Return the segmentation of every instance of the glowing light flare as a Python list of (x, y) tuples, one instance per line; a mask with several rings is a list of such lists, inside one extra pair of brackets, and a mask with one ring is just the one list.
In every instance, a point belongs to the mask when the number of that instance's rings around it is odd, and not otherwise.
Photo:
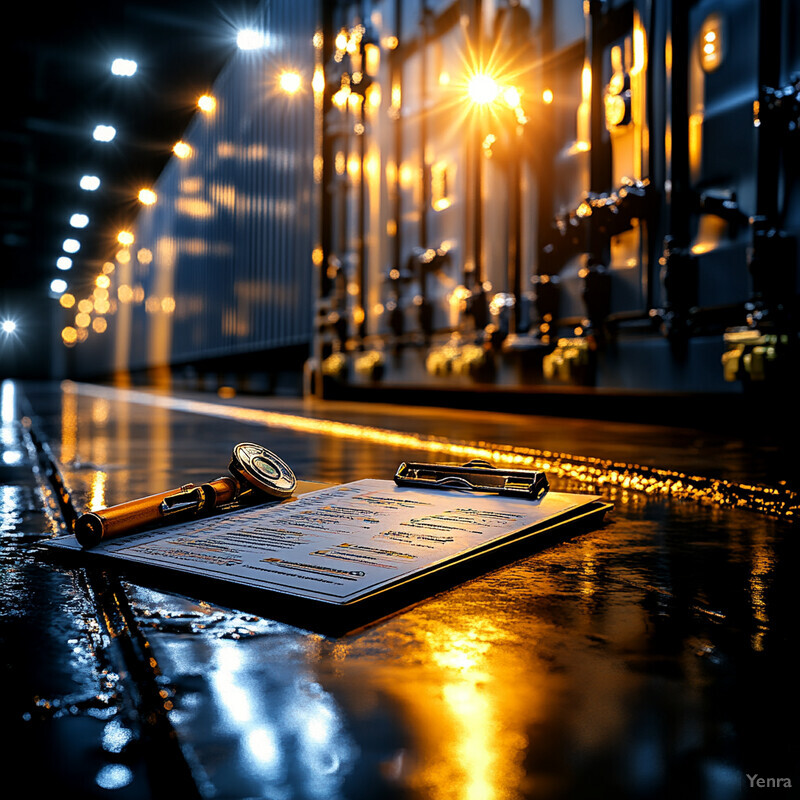
[(76, 299), (73, 294), (64, 292), (59, 299), (59, 302), (61, 306), (67, 309), (71, 308), (76, 304)]
[(113, 141), (116, 135), (116, 130), (112, 125), (98, 124), (93, 131), (93, 137), (96, 141), (106, 143)]
[(12, 319), (4, 319), (0, 327), (5, 335), (10, 335), (15, 333), (18, 327), (16, 321)]
[(138, 193), (137, 197), (140, 203), (147, 206), (155, 204), (157, 201), (157, 195), (152, 189), (146, 188), (142, 188)]
[(104, 274), (100, 274), (95, 280), (95, 285), (100, 288), (107, 289), (110, 285), (110, 280), (108, 276)]
[(300, 91), (302, 84), (302, 80), (300, 74), (295, 71), (287, 70), (280, 74), (278, 81), (280, 89), (286, 94), (293, 95)]
[(237, 33), (236, 42), (240, 50), (247, 51), (251, 51), (261, 49), (265, 47), (267, 43), (267, 39), (264, 33), (253, 29), (242, 29)]
[(127, 246), (133, 244), (135, 240), (134, 236), (130, 231), (123, 230), (118, 233), (117, 237), (117, 241), (121, 244)]
[(89, 219), (88, 215), (81, 213), (75, 213), (70, 216), (69, 222), (70, 226), (77, 229), (81, 229), (86, 227), (89, 223)]
[(211, 113), (215, 111), (217, 104), (216, 99), (210, 95), (205, 94), (198, 98), (197, 105), (200, 110), (206, 113)]
[(80, 250), (80, 242), (73, 238), (66, 238), (62, 244), (62, 248), (65, 252), (73, 254)]
[(66, 271), (71, 269), (73, 265), (73, 260), (67, 256), (61, 256), (56, 260), (56, 265), (59, 270)]
[(542, 95), (542, 102), (547, 105), (552, 104), (554, 98), (554, 94), (552, 90), (548, 88), (543, 90)]
[(172, 150), (176, 157), (183, 159), (189, 158), (192, 154), (192, 146), (183, 141), (177, 141), (173, 147)]
[(131, 77), (136, 73), (138, 66), (135, 60), (123, 58), (116, 58), (112, 61), (111, 68), (111, 73), (117, 76), (124, 77)]
[(66, 291), (67, 287), (67, 282), (62, 279), (53, 279), (50, 284), (50, 289), (52, 293), (58, 295), (62, 295)]
[(488, 105), (494, 102), (500, 94), (500, 88), (494, 78), (490, 74), (479, 72), (470, 76), (467, 82), (467, 95), (472, 102), (478, 105)]
[(92, 175), (85, 175), (80, 178), (79, 184), (80, 188), (85, 191), (96, 191), (100, 187), (101, 183), (99, 177)]

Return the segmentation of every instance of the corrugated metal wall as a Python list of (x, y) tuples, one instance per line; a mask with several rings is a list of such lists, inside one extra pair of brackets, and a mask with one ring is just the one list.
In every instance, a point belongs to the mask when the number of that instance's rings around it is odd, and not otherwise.
[[(313, 183), (314, 107), (310, 85), (314, 67), (313, 33), (316, 27), (316, 2), (264, 2), (253, 26), (267, 32), (263, 49), (236, 52), (210, 91), (217, 103), (212, 113), (198, 111), (182, 139), (192, 150), (187, 158), (172, 157), (156, 184), (157, 202), (141, 211), (132, 230), (136, 242), (117, 253), (110, 291), (117, 303), (102, 348), (88, 343), (75, 349), (83, 373), (135, 370), (185, 363), (222, 356), (309, 343), (314, 293), (311, 284), (312, 233), (317, 219), (317, 193)], [(285, 71), (297, 72), (302, 86), (294, 95), (282, 90), (278, 82)]]

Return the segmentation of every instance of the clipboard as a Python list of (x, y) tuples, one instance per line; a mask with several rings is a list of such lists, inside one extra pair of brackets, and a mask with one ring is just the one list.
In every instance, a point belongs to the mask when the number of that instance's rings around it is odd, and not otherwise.
[[(529, 501), (459, 492), (399, 487), (388, 481), (365, 481), (333, 486), (299, 480), (296, 499), (275, 501), (214, 520), (197, 520), (127, 537), (125, 542), (112, 542), (84, 551), (71, 534), (48, 541), (49, 549), (76, 555), (89, 564), (114, 567), (149, 586), (239, 608), (331, 635), (340, 635), (368, 625), (441, 592), (550, 545), (602, 525), (611, 505), (593, 496), (548, 494), (546, 500), (554, 510), (543, 512), (541, 521), (514, 527), (513, 515), (528, 506), (530, 519), (536, 515)], [(500, 534), (480, 542), (479, 516), (465, 542), (452, 541), (440, 558), (429, 559), (420, 569), (393, 569), (407, 554), (402, 530), (387, 537), (378, 523), (373, 529), (381, 534), (376, 550), (389, 577), (345, 596), (346, 588), (337, 588), (343, 595), (333, 600), (322, 593), (297, 590), (298, 581), (337, 580), (337, 570), (364, 573), (364, 569), (350, 570), (347, 559), (356, 557), (356, 563), (370, 563), (376, 556), (369, 545), (352, 544), (353, 550), (339, 547), (335, 553), (322, 552), (342, 535), (350, 540), (353, 526), (338, 530), (323, 530), (343, 507), (325, 513), (310, 527), (319, 533), (311, 554), (283, 559), (281, 536), (293, 536), (296, 529), (283, 525), (305, 509), (318, 512), (330, 497), (356, 498), (369, 509), (386, 501), (401, 507), (412, 502), (424, 509), (427, 502), (442, 519), (419, 517), (411, 528), (423, 543), (428, 530), (445, 527), (457, 541), (458, 525), (464, 514), (487, 514), (491, 525), (507, 524)], [(271, 548), (258, 553), (259, 568), (266, 570), (269, 580), (245, 580), (218, 567), (225, 548), (259, 524)], [(287, 586), (274, 581), (277, 572), (289, 572), (295, 580)], [(195, 553), (198, 562), (181, 561), (180, 552)], [(176, 549), (194, 538), (198, 551)], [(362, 577), (347, 576), (346, 582), (356, 584)], [(318, 573), (316, 563), (327, 564), (324, 571)], [(203, 567), (203, 557), (213, 566)]]

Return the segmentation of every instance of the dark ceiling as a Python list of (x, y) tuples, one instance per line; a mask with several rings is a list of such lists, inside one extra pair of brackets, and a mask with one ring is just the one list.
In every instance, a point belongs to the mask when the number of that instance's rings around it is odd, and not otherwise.
[[(236, 28), (249, 24), (258, 0), (242, 0), (232, 3), (191, 0), (136, 2), (88, 0), (46, 6), (19, 0), (1, 48), (5, 95), (0, 116), (0, 284), (3, 312), (8, 313), (11, 296), (47, 296), (52, 278), (65, 278), (76, 289), (113, 251), (115, 233), (136, 215), (138, 189), (154, 182), (193, 114), (197, 97), (208, 89), (235, 47)], [(55, 265), (67, 236), (82, 241), (71, 271), (61, 273)], [(132, 78), (114, 77), (109, 66), (117, 55), (138, 61), (138, 70)], [(115, 141), (105, 144), (93, 141), (92, 130), (97, 123), (111, 123), (117, 130)], [(98, 192), (81, 191), (79, 178), (86, 173), (98, 175), (103, 182)], [(79, 232), (69, 226), (69, 217), (77, 211), (90, 216), (89, 226)]]

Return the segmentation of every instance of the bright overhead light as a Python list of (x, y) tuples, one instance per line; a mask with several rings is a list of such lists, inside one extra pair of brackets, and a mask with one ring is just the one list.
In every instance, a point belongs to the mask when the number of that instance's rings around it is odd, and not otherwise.
[(72, 259), (67, 256), (62, 256), (57, 259), (56, 264), (57, 268), (64, 271), (71, 269), (73, 265)]
[(111, 69), (112, 74), (125, 77), (131, 77), (137, 72), (137, 62), (133, 60), (121, 58), (117, 58), (112, 62)]
[(214, 97), (209, 95), (202, 95), (198, 100), (198, 107), (203, 111), (209, 113), (214, 111), (216, 107), (216, 101)]
[(266, 43), (266, 38), (264, 34), (253, 29), (243, 29), (238, 32), (237, 37), (237, 46), (242, 50), (254, 50), (263, 48)]
[(73, 238), (68, 238), (63, 241), (62, 248), (66, 253), (75, 253), (79, 251), (80, 247), (80, 242)]
[(185, 159), (189, 157), (192, 153), (192, 147), (187, 143), (182, 141), (178, 141), (173, 147), (173, 152), (178, 158)]
[(50, 286), (50, 290), (55, 294), (61, 295), (66, 291), (67, 287), (67, 283), (65, 280), (56, 278), (51, 281)]
[(124, 230), (119, 232), (117, 236), (117, 240), (120, 244), (125, 245), (131, 245), (134, 241), (134, 237), (132, 233)]
[(17, 324), (14, 320), (10, 319), (4, 319), (1, 326), (3, 334), (10, 335), (16, 332), (17, 328)]
[(89, 175), (83, 175), (80, 180), (80, 188), (87, 191), (94, 191), (98, 189), (100, 185), (100, 180), (97, 176)]
[(93, 132), (93, 137), (96, 141), (103, 142), (110, 142), (116, 137), (116, 130), (113, 126), (100, 124), (96, 126)]
[(138, 200), (144, 205), (151, 205), (155, 204), (157, 200), (157, 196), (155, 192), (148, 188), (142, 188), (138, 194)]
[(88, 225), (89, 221), (89, 217), (85, 214), (81, 213), (76, 213), (71, 216), (69, 222), (72, 227), (77, 228), (84, 228)]

